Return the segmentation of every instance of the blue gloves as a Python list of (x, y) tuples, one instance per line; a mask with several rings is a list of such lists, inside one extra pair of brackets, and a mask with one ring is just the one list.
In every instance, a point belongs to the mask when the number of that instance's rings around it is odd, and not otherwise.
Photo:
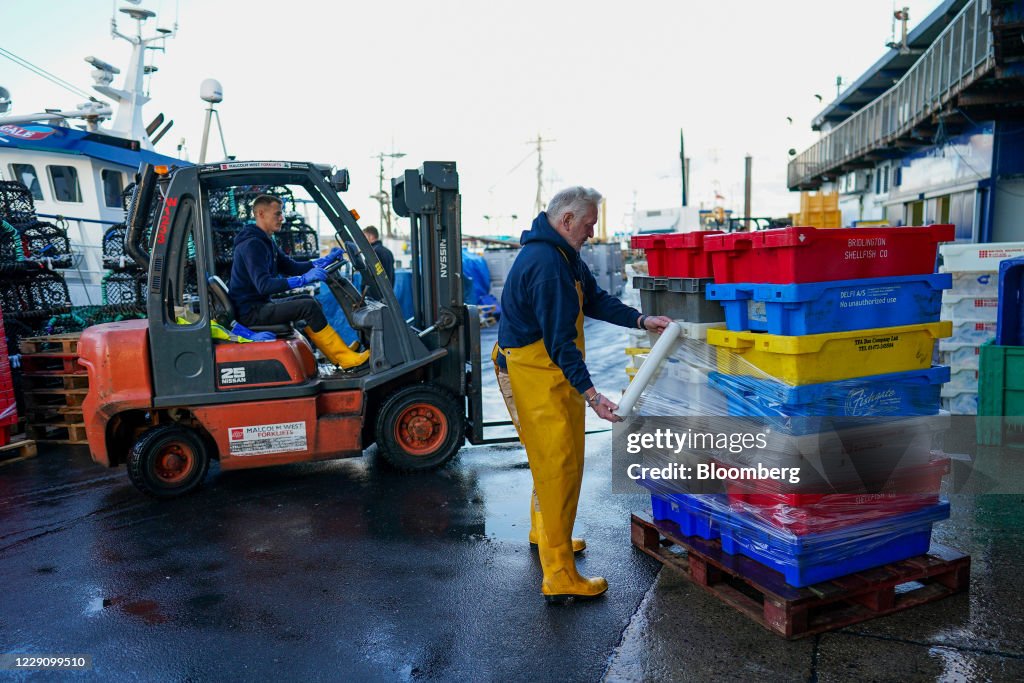
[(315, 266), (304, 274), (299, 276), (292, 276), (287, 279), (288, 288), (294, 288), (310, 284), (314, 282), (324, 282), (327, 278), (327, 274), (322, 267)]
[(344, 250), (339, 247), (334, 247), (326, 256), (315, 259), (310, 262), (314, 267), (321, 268), (325, 268), (329, 265), (337, 261), (341, 260), (344, 255)]
[(256, 342), (274, 341), (276, 337), (274, 333), (265, 331), (263, 332), (254, 332), (246, 327), (237, 322), (232, 325), (231, 333), (240, 337)]

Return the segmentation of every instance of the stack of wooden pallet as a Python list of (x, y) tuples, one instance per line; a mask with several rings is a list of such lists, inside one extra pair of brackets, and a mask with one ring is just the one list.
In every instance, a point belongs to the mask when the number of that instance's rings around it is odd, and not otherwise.
[(70, 444), (87, 444), (82, 408), (82, 404), (88, 391), (88, 377), (85, 368), (78, 361), (78, 334), (68, 334), (26, 338), (19, 341), (26, 412), (26, 431), (29, 437), (39, 442)]

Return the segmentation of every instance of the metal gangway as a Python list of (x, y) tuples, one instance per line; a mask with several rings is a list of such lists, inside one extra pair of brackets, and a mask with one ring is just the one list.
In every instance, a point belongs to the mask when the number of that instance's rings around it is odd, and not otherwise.
[(819, 141), (789, 162), (787, 176), (790, 190), (814, 187), (822, 174), (834, 175), (841, 167), (883, 147), (893, 144), (940, 110), (962, 91), (991, 72), (996, 63), (992, 33), (991, 0), (971, 0), (958, 14), (917, 61), (892, 88), (824, 134)]

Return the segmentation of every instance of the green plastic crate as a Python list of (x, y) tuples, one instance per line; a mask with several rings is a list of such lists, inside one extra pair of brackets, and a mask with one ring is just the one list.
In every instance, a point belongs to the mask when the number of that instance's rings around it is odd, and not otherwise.
[(1001, 446), (1005, 441), (1024, 442), (1024, 346), (999, 346), (989, 342), (981, 347), (979, 363), (979, 381), (977, 439), (979, 444)]

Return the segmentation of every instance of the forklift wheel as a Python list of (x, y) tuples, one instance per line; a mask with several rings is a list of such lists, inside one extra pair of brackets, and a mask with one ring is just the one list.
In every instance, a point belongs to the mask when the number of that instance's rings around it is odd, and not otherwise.
[(426, 470), (441, 466), (454, 456), (464, 443), (464, 412), (448, 392), (433, 385), (420, 384), (401, 389), (387, 398), (379, 411), (376, 423), (377, 444), (382, 455), (392, 466), (403, 471)]
[(186, 427), (167, 425), (153, 428), (144, 433), (131, 449), (128, 459), (128, 474), (134, 485), (145, 494), (158, 498), (171, 498), (185, 494), (199, 487), (206, 475), (209, 465), (209, 456), (207, 448), (199, 434)]

